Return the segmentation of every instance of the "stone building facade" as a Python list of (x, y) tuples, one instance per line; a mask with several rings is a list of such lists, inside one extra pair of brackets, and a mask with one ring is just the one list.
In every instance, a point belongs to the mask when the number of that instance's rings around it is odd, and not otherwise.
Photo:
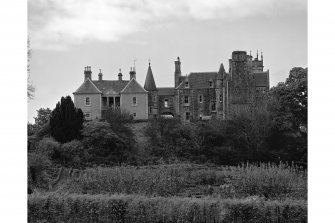
[[(101, 118), (101, 111), (110, 107), (114, 108), (119, 107), (133, 114), (135, 119), (150, 119), (158, 116), (171, 117), (175, 116), (180, 117), (182, 121), (187, 122), (200, 119), (204, 120), (213, 118), (222, 120), (231, 119), (242, 113), (252, 116), (257, 112), (261, 112), (266, 109), (269, 86), (269, 70), (264, 71), (263, 60), (263, 54), (259, 61), (258, 53), (255, 59), (244, 51), (233, 51), (232, 57), (229, 61), (229, 69), (228, 73), (221, 62), (218, 71), (210, 72), (192, 72), (187, 75), (182, 75), (180, 57), (175, 62), (174, 83), (174, 87), (156, 87), (154, 76), (150, 62), (148, 68), (145, 82), (143, 89), (136, 79), (136, 73), (135, 68), (131, 68), (129, 80), (122, 80), (122, 74), (120, 70), (118, 81), (110, 81), (102, 80), (102, 73), (100, 71), (98, 80), (92, 80), (90, 67), (85, 68), (85, 81), (74, 94), (75, 100), (75, 107), (81, 107), (87, 119)], [(87, 104), (87, 100), (90, 100), (90, 105)]]

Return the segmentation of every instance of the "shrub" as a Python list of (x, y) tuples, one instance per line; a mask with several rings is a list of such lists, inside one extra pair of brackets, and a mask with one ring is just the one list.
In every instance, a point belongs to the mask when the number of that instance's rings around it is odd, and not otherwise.
[(127, 158), (127, 154), (131, 147), (127, 140), (127, 137), (120, 136), (115, 133), (107, 122), (95, 121), (85, 122), (82, 132), (83, 137), (82, 142), (84, 145), (87, 152), (89, 161), (98, 164), (109, 164), (123, 162)]
[(169, 198), (157, 197), (146, 197), (135, 195), (85, 195), (48, 193), (44, 194), (36, 193), (28, 196), (28, 222), (39, 222), (43, 221), (52, 222), (289, 222), (307, 222), (307, 206), (305, 201), (294, 200), (276, 201), (226, 199), (201, 198), (203, 199), (173, 197)]
[(56, 141), (52, 138), (44, 138), (38, 142), (37, 145), (36, 153), (41, 154), (47, 157), (52, 160), (52, 159), (57, 158), (57, 155), (61, 145), (60, 143)]
[(32, 189), (37, 188), (42, 188), (46, 189), (48, 186), (49, 179), (45, 172), (45, 170), (49, 168), (52, 164), (52, 163), (46, 155), (37, 153), (28, 153), (28, 188)]
[(62, 144), (59, 150), (59, 161), (62, 165), (71, 167), (76, 168), (82, 167), (84, 165), (88, 158), (87, 151), (85, 151), (84, 146), (82, 142), (78, 140), (72, 140), (72, 141)]

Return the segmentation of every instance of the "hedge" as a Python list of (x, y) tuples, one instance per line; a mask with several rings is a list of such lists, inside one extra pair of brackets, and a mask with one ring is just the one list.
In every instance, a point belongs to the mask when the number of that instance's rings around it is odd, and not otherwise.
[(90, 195), (47, 193), (36, 193), (28, 196), (28, 222), (149, 222), (250, 222), (307, 222), (307, 203), (303, 200), (298, 200), (268, 201), (253, 199), (215, 199), (207, 197), (199, 199), (198, 198), (164, 197), (148, 197), (136, 195), (120, 195), (116, 194), (110, 195)]

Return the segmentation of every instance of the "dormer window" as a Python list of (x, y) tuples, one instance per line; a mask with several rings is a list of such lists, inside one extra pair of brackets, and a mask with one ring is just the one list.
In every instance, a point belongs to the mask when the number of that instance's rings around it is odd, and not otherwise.
[(164, 107), (166, 108), (170, 107), (168, 105), (168, 101), (170, 100), (166, 99), (164, 101)]
[(214, 84), (212, 80), (210, 80), (209, 83), (209, 85), (211, 88), (214, 87)]
[(189, 82), (187, 80), (185, 83), (185, 88), (189, 88)]
[(86, 97), (85, 100), (85, 105), (87, 106), (91, 106), (91, 102), (89, 97)]

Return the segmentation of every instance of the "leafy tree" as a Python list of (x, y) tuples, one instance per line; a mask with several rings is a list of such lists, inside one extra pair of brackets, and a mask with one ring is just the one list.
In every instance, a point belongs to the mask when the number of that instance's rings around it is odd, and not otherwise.
[(30, 44), (30, 40), (28, 37), (27, 46), (27, 71), (28, 75), (27, 82), (27, 92), (28, 100), (30, 100), (34, 98), (35, 87), (33, 85), (30, 78), (30, 67), (31, 51)]
[(61, 97), (61, 101), (56, 104), (56, 108), (52, 112), (50, 118), (50, 124), (51, 136), (61, 143), (65, 143), (80, 137), (80, 131), (82, 128), (82, 124), (84, 120), (83, 112), (79, 109), (75, 108), (74, 104), (70, 96)]
[(43, 126), (49, 122), (50, 116), (52, 111), (48, 108), (44, 109), (45, 108), (39, 108), (41, 109), (37, 110), (37, 117), (34, 117), (35, 121), (35, 124), (38, 129), (39, 129)]
[(285, 82), (286, 83), (281, 83), (271, 89), (270, 94), (269, 111), (275, 124), (271, 131), (271, 134), (268, 140), (271, 148), (275, 150), (282, 159), (296, 161), (307, 162), (307, 103), (308, 99), (307, 88), (307, 75), (308, 71), (307, 68), (302, 68), (298, 67), (291, 70), (289, 76)]
[(98, 164), (110, 164), (116, 162), (122, 162), (126, 159), (127, 153), (131, 147), (126, 138), (118, 136), (111, 128), (107, 122), (95, 121), (85, 122), (82, 131), (83, 140), (82, 141), (89, 155), (89, 161)]

